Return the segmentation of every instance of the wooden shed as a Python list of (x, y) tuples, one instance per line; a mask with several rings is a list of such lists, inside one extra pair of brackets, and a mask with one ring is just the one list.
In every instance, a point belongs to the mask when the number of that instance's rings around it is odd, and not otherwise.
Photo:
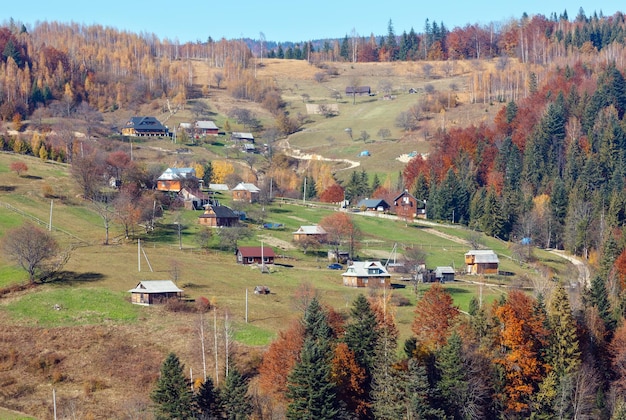
[(171, 280), (154, 280), (152, 281), (140, 281), (135, 288), (130, 290), (132, 303), (140, 305), (150, 305), (158, 303), (163, 303), (169, 299), (180, 299), (182, 296), (183, 290), (179, 289)]

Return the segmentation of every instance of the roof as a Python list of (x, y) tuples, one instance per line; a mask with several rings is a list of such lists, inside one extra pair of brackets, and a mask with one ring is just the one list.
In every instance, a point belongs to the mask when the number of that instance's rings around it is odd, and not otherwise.
[(383, 199), (362, 199), (357, 205), (357, 207), (376, 208), (381, 207), (379, 206), (385, 207), (389, 207), (389, 204)]
[(194, 189), (186, 187), (184, 187), (181, 191), (180, 193), (187, 198), (194, 198), (203, 200), (207, 200), (210, 199), (210, 195), (198, 189)]
[(323, 235), (327, 233), (324, 229), (324, 228), (318, 225), (312, 225), (308, 226), (300, 226), (300, 228), (296, 231), (292, 233), (296, 234), (315, 235)]
[(396, 197), (394, 198), (394, 202), (403, 197), (406, 196), (410, 197), (416, 200), (417, 200), (415, 196), (414, 196), (405, 189), (405, 190)]
[(355, 261), (350, 264), (346, 272), (341, 275), (344, 276), (348, 276), (352, 277), (354, 276), (361, 277), (390, 277), (390, 275), (386, 269), (380, 261), (362, 261), (364, 262)]
[(210, 183), (209, 185), (209, 189), (217, 191), (228, 191), (229, 189), (227, 184), (220, 184)]
[(218, 128), (214, 122), (212, 121), (197, 121), (195, 124), (195, 128), (202, 129), (210, 129), (217, 130)]
[(185, 179), (195, 177), (196, 173), (195, 174), (195, 169), (191, 168), (168, 168), (157, 180), (172, 180)]
[(134, 293), (179, 293), (184, 291), (180, 289), (170, 280), (149, 280), (139, 282), (134, 289), (129, 290), (129, 292)]
[(273, 248), (264, 246), (262, 247), (239, 247), (237, 251), (239, 253), (244, 257), (275, 257), (275, 254)]
[(242, 182), (232, 189), (232, 191), (248, 191), (254, 193), (260, 192), (260, 190), (258, 187), (251, 183), (246, 183)]
[(448, 266), (439, 266), (441, 267), (436, 267), (435, 272), (437, 276), (444, 274), (455, 274), (455, 270), (452, 267)]
[(201, 218), (210, 218), (214, 217), (219, 218), (229, 218), (238, 219), (238, 217), (233, 210), (226, 206), (216, 205), (218, 206), (212, 205), (206, 206), (207, 212), (210, 208), (214, 214), (208, 213), (206, 212), (199, 216)]
[(475, 263), (499, 263), (499, 259), (495, 252), (491, 250), (470, 250), (464, 255), (468, 256), (473, 255)]
[(141, 117), (131, 117), (129, 121), (126, 123), (126, 127), (131, 127), (139, 131), (143, 130), (156, 131), (167, 131), (167, 128), (160, 123), (155, 117), (147, 116)]
[(254, 136), (250, 133), (244, 132), (232, 132), (231, 137), (241, 139), (247, 139), (254, 140)]

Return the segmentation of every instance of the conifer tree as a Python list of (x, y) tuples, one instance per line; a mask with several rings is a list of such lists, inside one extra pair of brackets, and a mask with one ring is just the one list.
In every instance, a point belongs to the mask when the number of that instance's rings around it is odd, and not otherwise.
[(289, 376), (287, 387), (287, 397), (290, 401), (287, 410), (287, 418), (295, 420), (334, 419), (338, 413), (336, 390), (331, 380), (331, 342), (332, 332), (325, 314), (317, 298), (313, 298), (305, 311), (304, 321), (304, 342), (299, 363), (298, 361)]
[(203, 418), (212, 419), (220, 418), (221, 414), (220, 406), (219, 393), (215, 387), (211, 377), (207, 377), (206, 381), (203, 382), (196, 396), (196, 405)]
[(407, 395), (407, 411), (412, 416), (408, 418), (421, 419), (445, 419), (445, 411), (433, 407), (432, 399), (433, 395), (433, 390), (430, 386), (427, 373), (426, 367), (414, 358), (410, 358), (408, 362), (408, 366), (405, 395)]
[(228, 372), (224, 386), (220, 391), (221, 408), (223, 413), (228, 420), (242, 420), (247, 418), (251, 414), (253, 409), (250, 396), (248, 394), (248, 385), (247, 381), (240, 373), (237, 368), (231, 367)]
[(183, 366), (178, 358), (174, 353), (170, 353), (161, 366), (160, 375), (155, 388), (152, 392), (151, 397), (152, 401), (156, 404), (155, 410), (157, 419), (188, 419), (193, 417), (193, 411), (192, 407), (193, 397), (189, 384), (183, 373)]
[(550, 337), (550, 347), (548, 353), (548, 360), (553, 369), (559, 377), (573, 372), (580, 364), (580, 353), (575, 321), (572, 313), (568, 295), (562, 285), (558, 285), (554, 291), (548, 309), (548, 319), (551, 332)]

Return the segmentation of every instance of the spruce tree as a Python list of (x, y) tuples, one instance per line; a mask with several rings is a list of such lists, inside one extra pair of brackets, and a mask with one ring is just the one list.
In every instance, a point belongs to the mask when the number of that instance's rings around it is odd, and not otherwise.
[(572, 373), (580, 364), (580, 353), (575, 321), (572, 313), (568, 295), (562, 285), (558, 285), (554, 291), (548, 309), (548, 319), (551, 332), (550, 339), (550, 347), (548, 351), (548, 361), (560, 379), (567, 374)]
[(220, 403), (219, 398), (219, 392), (215, 387), (211, 377), (207, 377), (206, 381), (203, 382), (196, 396), (196, 405), (201, 415), (207, 419), (217, 419), (221, 417)]
[(331, 368), (330, 364), (332, 356), (331, 343), (332, 332), (325, 314), (317, 298), (313, 298), (305, 311), (304, 324), (304, 341), (300, 358), (289, 375), (286, 395), (290, 402), (287, 408), (287, 418), (295, 420), (334, 419), (338, 415), (337, 398), (335, 387), (331, 380)]
[(408, 362), (408, 368), (405, 394), (407, 395), (408, 411), (413, 419), (442, 419), (446, 418), (443, 410), (434, 408), (432, 404), (432, 397), (433, 391), (430, 386), (427, 373), (426, 367), (418, 362), (417, 359), (411, 358)]
[(437, 367), (440, 374), (440, 378), (437, 384), (437, 388), (442, 398), (445, 402), (444, 407), (450, 418), (465, 418), (464, 413), (464, 408), (467, 402), (469, 393), (467, 371), (462, 354), (462, 342), (460, 336), (455, 332), (450, 337), (447, 344), (440, 351), (437, 358)]
[(183, 366), (178, 358), (174, 353), (170, 353), (161, 366), (160, 375), (155, 388), (152, 392), (151, 397), (152, 401), (156, 404), (155, 413), (157, 419), (189, 419), (193, 417), (193, 395), (188, 381), (183, 374)]
[(223, 413), (228, 420), (240, 420), (248, 418), (253, 409), (250, 396), (248, 394), (248, 385), (247, 381), (240, 373), (237, 368), (231, 367), (226, 378), (224, 387), (220, 392), (221, 409)]

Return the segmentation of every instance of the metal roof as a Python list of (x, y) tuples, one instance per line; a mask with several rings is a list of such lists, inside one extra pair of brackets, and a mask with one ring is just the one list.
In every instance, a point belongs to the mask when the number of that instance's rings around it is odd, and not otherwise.
[(179, 293), (184, 291), (180, 289), (170, 280), (148, 280), (148, 281), (140, 281), (134, 289), (129, 290), (129, 292), (134, 293)]
[(383, 264), (379, 261), (353, 261), (349, 266), (346, 272), (341, 275), (343, 276), (347, 276), (354, 277), (352, 276), (363, 277), (390, 277), (390, 275), (387, 271)]
[(469, 256), (474, 256), (474, 263), (499, 263), (498, 257), (493, 250), (471, 250), (464, 255)]
[(241, 191), (243, 190), (255, 193), (261, 191), (258, 187), (251, 183), (246, 183), (242, 182), (232, 189), (232, 191)]
[(168, 168), (157, 180), (172, 180), (185, 179), (195, 177), (195, 169), (191, 168)]
[(199, 129), (219, 129), (213, 121), (198, 121), (195, 123), (195, 127)]
[(309, 226), (300, 226), (300, 228), (296, 231), (292, 233), (296, 234), (319, 235), (322, 235), (327, 233), (321, 226), (317, 225), (311, 225)]

